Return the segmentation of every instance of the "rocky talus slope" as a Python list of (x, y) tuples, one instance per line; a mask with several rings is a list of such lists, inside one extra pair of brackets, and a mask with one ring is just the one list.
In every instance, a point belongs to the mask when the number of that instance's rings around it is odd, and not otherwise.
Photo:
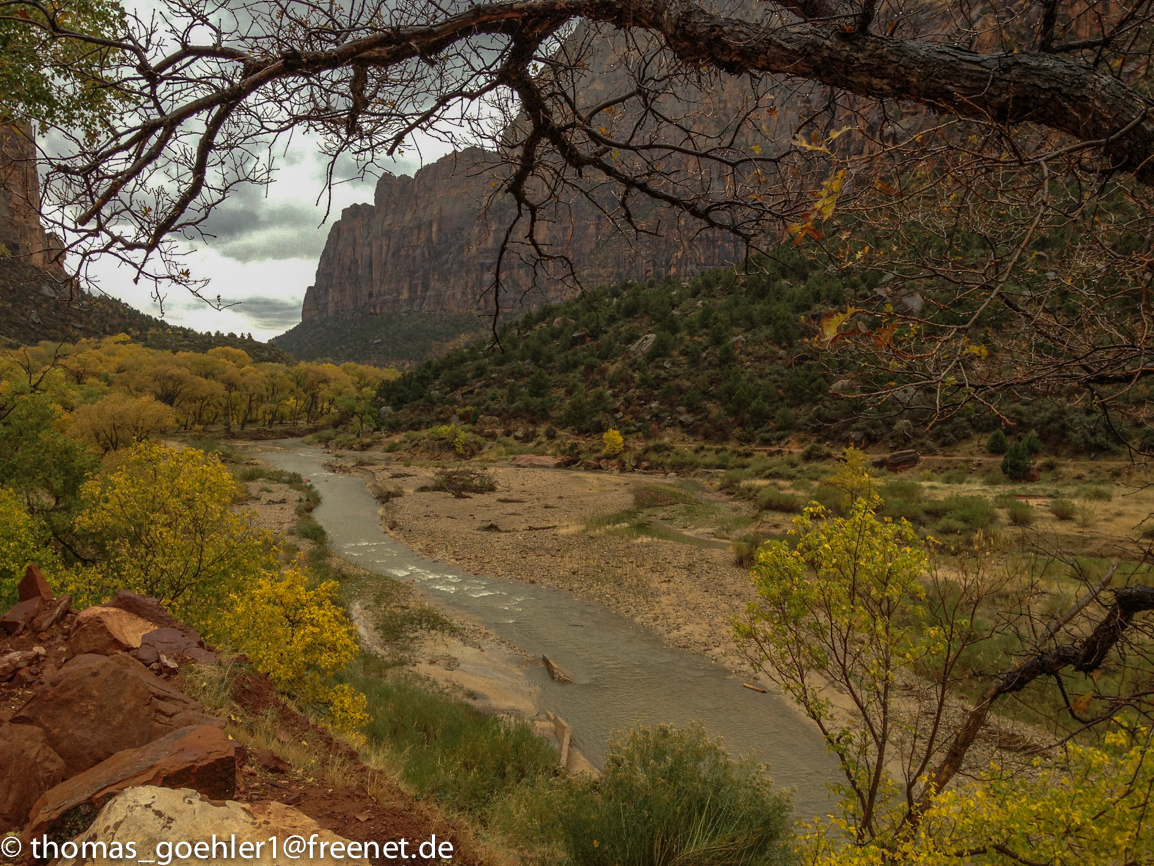
[[(301, 836), (345, 845), (340, 862), (350, 864), (387, 862), (350, 843), (437, 839), (454, 844), (454, 861), (478, 862), (460, 846), (455, 829), (439, 815), (365, 767), (356, 750), (296, 712), (278, 696), (267, 679), (249, 669), (243, 656), (228, 661), (229, 701), (213, 712), (180, 690), (190, 672), (222, 668), (226, 663), (188, 626), (171, 618), (155, 600), (122, 591), (110, 604), (76, 611), (68, 595), (57, 598), (38, 568), (31, 565), (19, 587), (19, 602), (0, 619), (0, 780), (0, 833), (15, 833), (23, 845), (17, 861), (45, 863), (59, 855), (59, 864), (118, 862), (113, 845), (136, 843), (136, 858), (149, 859), (157, 843), (236, 836), (238, 841)], [(252, 734), (258, 725), (275, 732), (275, 745), (290, 756), (294, 746), (307, 744), (341, 765), (343, 784), (334, 785), (299, 771), (273, 749), (255, 747)], [(105, 842), (107, 860), (64, 845), (68, 842)], [(274, 858), (267, 845), (251, 862), (273, 864)], [(214, 862), (214, 857), (193, 854), (192, 863)], [(326, 855), (313, 862), (337, 863)], [(416, 855), (409, 862), (433, 862)]]

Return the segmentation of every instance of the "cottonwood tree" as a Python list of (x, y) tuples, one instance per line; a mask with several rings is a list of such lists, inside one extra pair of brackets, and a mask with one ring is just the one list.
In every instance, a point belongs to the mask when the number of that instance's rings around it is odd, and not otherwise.
[(1147, 824), (1154, 769), (1149, 753), (1154, 712), (1150, 626), (1154, 587), (1127, 584), (1117, 565), (1055, 609), (1054, 584), (1070, 583), (1059, 575), (993, 565), (983, 552), (940, 569), (909, 523), (879, 518), (880, 499), (864, 474), (858, 451), (834, 479), (850, 492), (841, 518), (814, 504), (795, 520), (795, 545), (772, 541), (759, 551), (753, 577), (759, 598), (737, 624), (737, 638), (756, 668), (766, 673), (818, 725), (842, 771), (834, 836), (823, 827), (804, 841), (804, 862), (832, 864), (1123, 864), (1148, 862), (1154, 854), (1154, 835)]
[(1082, 395), (1100, 409), (1124, 411), (1145, 423), (1144, 381), (1149, 373), (1150, 188), (1154, 180), (1154, 134), (1149, 65), (1154, 22), (1149, 0), (1019, 0), (1005, 4), (807, 0), (706, 4), (687, 0), (520, 0), (416, 3), (411, 0), (165, 0), (152, 13), (103, 18), (87, 30), (69, 2), (2, 0), (2, 24), (101, 59), (97, 71), (61, 84), (106, 96), (107, 122), (75, 132), (47, 160), (46, 196), (79, 259), (104, 252), (134, 262), (144, 277), (199, 286), (171, 255), (173, 238), (198, 238), (210, 213), (240, 184), (266, 184), (273, 178), (272, 143), (299, 129), (319, 136), (333, 172), (349, 158), (362, 168), (385, 162), (424, 134), (486, 148), (482, 166), (493, 196), (509, 201), (492, 285), (494, 304), (510, 257), (532, 259), (549, 280), (572, 270), (559, 236), (577, 201), (629, 231), (724, 231), (753, 251), (792, 237), (836, 268), (868, 275), (847, 308), (822, 319), (817, 342), (861, 355), (857, 392), (880, 404), (913, 388), (932, 393), (931, 410), (939, 419), (976, 400), (992, 406), (1015, 389)]

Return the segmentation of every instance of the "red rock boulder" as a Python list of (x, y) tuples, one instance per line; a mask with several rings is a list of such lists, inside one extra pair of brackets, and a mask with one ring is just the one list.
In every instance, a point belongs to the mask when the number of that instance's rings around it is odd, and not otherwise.
[(64, 759), (68, 778), (87, 770), (122, 750), (143, 746), (183, 727), (205, 725), (223, 728), (223, 722), (204, 713), (202, 706), (151, 673), (137, 661), (124, 654), (109, 656), (86, 654), (72, 659), (53, 675), (11, 721), (42, 727), (50, 745)]
[(0, 723), (0, 787), (0, 834), (23, 826), (28, 818), (30, 806), (47, 790), (51, 789), (65, 778), (65, 763), (49, 745), (43, 730), (31, 725)]
[(200, 644), (200, 635), (193, 628), (171, 616), (155, 598), (143, 596), (124, 590), (120, 590), (114, 600), (106, 606), (126, 611), (155, 624), (159, 628), (171, 628), (191, 637), (194, 643)]
[(35, 564), (31, 564), (27, 567), (25, 575), (18, 585), (19, 601), (26, 601), (36, 598), (47, 603), (55, 600), (55, 596), (38, 566)]
[(30, 625), (41, 612), (44, 602), (39, 596), (29, 599), (20, 601), (0, 618), (0, 629), (11, 635), (17, 635)]
[(46, 656), (46, 651), (39, 646), (29, 650), (15, 651), (0, 655), (0, 682), (5, 682), (18, 672), (38, 663)]
[(71, 612), (72, 596), (67, 594), (52, 602), (45, 602), (41, 607), (41, 611), (33, 623), (33, 630), (37, 632), (47, 631), (59, 622)]
[(78, 614), (75, 626), (69, 639), (69, 650), (74, 657), (89, 653), (108, 655), (134, 649), (140, 646), (143, 636), (157, 628), (154, 623), (121, 609), (99, 606), (86, 609)]
[(86, 771), (47, 790), (32, 806), (25, 836), (31, 838), (46, 835), (51, 839), (67, 839), (85, 831), (108, 800), (127, 788), (142, 786), (191, 789), (213, 800), (225, 800), (234, 797), (236, 786), (236, 746), (219, 728), (202, 726), (181, 729), (142, 747), (121, 751)]
[[(199, 664), (212, 664), (219, 660), (219, 655), (215, 652), (203, 649), (194, 631), (191, 635), (173, 628), (158, 628), (143, 636), (140, 647), (142, 651), (153, 650), (157, 656), (162, 655)], [(141, 661), (145, 661), (141, 654), (136, 654)]]

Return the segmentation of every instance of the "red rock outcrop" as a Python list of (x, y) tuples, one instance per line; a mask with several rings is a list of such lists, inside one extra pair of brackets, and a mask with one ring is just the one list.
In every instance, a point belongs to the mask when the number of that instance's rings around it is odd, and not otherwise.
[(109, 655), (123, 651), (130, 651), (140, 646), (143, 636), (156, 629), (155, 624), (136, 615), (117, 608), (96, 606), (89, 608), (79, 613), (75, 627), (69, 639), (69, 650), (75, 656), (91, 653)]
[(43, 792), (56, 786), (65, 776), (65, 763), (48, 744), (43, 730), (35, 726), (0, 723), (0, 778), (5, 781), (0, 787), (0, 833), (22, 826), (28, 817), (30, 804), (36, 801)]
[(121, 653), (113, 656), (86, 654), (70, 659), (11, 720), (15, 723), (34, 725), (43, 729), (49, 744), (63, 758), (69, 776), (87, 770), (121, 750), (140, 747), (183, 727), (205, 725), (223, 728), (223, 722), (204, 713), (200, 705), (153, 674), (135, 659)]
[(201, 726), (184, 728), (139, 748), (120, 751), (99, 764), (47, 790), (21, 819), (27, 821), (26, 837), (70, 838), (86, 829), (102, 806), (120, 792), (130, 787), (149, 786), (190, 789), (215, 800), (230, 799), (236, 792), (236, 745), (218, 728)]

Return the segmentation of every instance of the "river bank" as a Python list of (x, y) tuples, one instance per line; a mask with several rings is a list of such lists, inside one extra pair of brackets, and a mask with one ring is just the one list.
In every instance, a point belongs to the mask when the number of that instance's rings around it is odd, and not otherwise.
[[(375, 581), (380, 587), (411, 581), (426, 599), (476, 619), (494, 634), (524, 651), (531, 661), (523, 670), (527, 682), (538, 691), (538, 707), (569, 722), (576, 745), (594, 765), (600, 765), (615, 734), (639, 724), (665, 723), (680, 728), (699, 721), (712, 737), (723, 737), (731, 755), (754, 755), (770, 763), (777, 784), (793, 789), (796, 814), (805, 817), (827, 814), (831, 804), (825, 783), (838, 772), (817, 729), (777, 692), (745, 689), (746, 676), (733, 676), (725, 667), (693, 651), (675, 646), (656, 629), (618, 613), (609, 604), (554, 587), (530, 574), (525, 580), (466, 569), (445, 560), (428, 559), (392, 532), (368, 486), (380, 487), (368, 478), (354, 477), (352, 464), (366, 458), (337, 462), (332, 455), (291, 440), (275, 446), (268, 444), (260, 456), (278, 469), (308, 477), (321, 498), (313, 517), (327, 532), (329, 545), (345, 559), (393, 581)], [(409, 484), (419, 479), (413, 467), (381, 454), (367, 458), (387, 473), (385, 480)], [(694, 502), (693, 508), (713, 507), (669, 484), (655, 491), (661, 503), (670, 498)], [(594, 486), (578, 499), (594, 504), (607, 496), (596, 473), (573, 474)], [(538, 662), (546, 654), (569, 674), (570, 682), (555, 682)], [(597, 522), (588, 533), (621, 542), (619, 526)], [(718, 540), (697, 539), (686, 547), (723, 555)], [(535, 519), (524, 531), (537, 538), (549, 525)], [(672, 522), (668, 532), (694, 532), (681, 519)], [(412, 499), (450, 497), (413, 490)], [(548, 501), (536, 503), (535, 512), (551, 514)], [(499, 490), (491, 499), (525, 499)], [(481, 534), (508, 537), (505, 533), (490, 529)], [(595, 547), (586, 547), (582, 554), (595, 558)], [(524, 507), (526, 501), (496, 503)], [(455, 534), (447, 531), (443, 540), (450, 543)], [(561, 560), (566, 550), (553, 550)]]
[[(565, 751), (565, 768), (571, 773), (597, 773), (596, 769), (575, 746), (563, 748), (563, 726), (539, 706), (539, 688), (526, 678), (526, 671), (542, 664), (467, 615), (423, 594), (411, 581), (387, 580), (326, 548), (327, 565), (340, 579), (348, 612), (357, 629), (362, 648), (383, 660), (396, 676), (420, 681), (425, 687), (450, 698), (463, 701), (486, 713), (527, 720), (538, 735), (550, 741), (560, 753)], [(256, 527), (283, 535), (303, 556), (315, 550), (316, 542), (296, 534), (298, 492), (283, 482), (264, 477), (245, 482), (247, 497), (242, 507), (252, 514)], [(249, 467), (275, 468), (252, 452), (264, 446), (243, 450)]]

